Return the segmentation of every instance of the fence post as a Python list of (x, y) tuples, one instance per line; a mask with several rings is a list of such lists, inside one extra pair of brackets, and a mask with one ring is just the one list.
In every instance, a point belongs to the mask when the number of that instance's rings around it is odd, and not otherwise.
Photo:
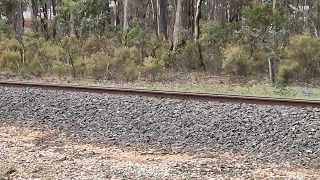
[(274, 59), (273, 57), (269, 57), (268, 59), (269, 65), (269, 77), (271, 85), (273, 85), (275, 82), (275, 70), (274, 63)]

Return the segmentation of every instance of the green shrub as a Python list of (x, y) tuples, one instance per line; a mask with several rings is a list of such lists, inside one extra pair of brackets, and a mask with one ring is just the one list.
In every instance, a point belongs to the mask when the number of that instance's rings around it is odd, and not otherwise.
[(143, 56), (145, 57), (151, 54), (158, 40), (153, 28), (151, 25), (143, 21), (136, 19), (134, 19), (130, 21), (130, 27), (125, 35), (125, 41), (127, 46), (132, 47), (136, 47)]
[(30, 73), (35, 76), (39, 76), (50, 75), (52, 72), (52, 63), (55, 61), (60, 61), (64, 59), (65, 58), (65, 54), (63, 49), (62, 48), (51, 41), (47, 41), (41, 44), (43, 45), (38, 49), (34, 55), (33, 59), (29, 59), (29, 65)]
[(296, 62), (292, 63), (294, 64), (287, 65), (283, 65), (279, 67), (277, 77), (277, 82), (280, 84), (288, 84), (290, 81), (290, 79), (297, 75), (297, 74), (302, 72), (300, 64)]
[[(296, 35), (291, 38), (290, 39), (289, 43), (285, 49), (284, 54), (285, 52), (285, 59), (280, 63), (283, 65), (289, 65), (294, 63), (298, 63), (300, 66), (302, 71), (298, 72), (301, 73), (306, 73), (305, 75), (309, 74), (309, 77), (314, 76), (319, 76), (320, 72), (320, 38), (318, 37), (314, 37), (310, 35), (306, 34), (302, 34), (304, 35)], [(299, 76), (302, 74), (292, 74), (295, 76)]]
[(179, 49), (179, 52), (176, 53), (175, 58), (177, 69), (187, 70), (191, 69), (194, 70), (198, 69), (199, 59), (198, 53), (193, 42), (189, 42), (189, 40), (184, 47)]
[(99, 52), (94, 54), (91, 57), (85, 61), (87, 66), (87, 67), (86, 71), (88, 75), (97, 79), (106, 77), (105, 78), (109, 79), (111, 75), (109, 69), (111, 62), (111, 57), (103, 53)]
[(0, 43), (0, 68), (3, 69), (10, 70), (15, 73), (19, 73), (21, 65), (22, 65), (21, 51), (21, 47), (18, 41), (14, 39), (7, 39), (1, 42)]
[(223, 59), (224, 57), (223, 65), (223, 69), (227, 74), (237, 76), (241, 76), (248, 75), (248, 72), (250, 72), (250, 64), (251, 60), (250, 56), (246, 50), (245, 49), (245, 48), (239, 45), (228, 45), (227, 48), (223, 49)]
[(9, 27), (8, 20), (6, 19), (0, 19), (0, 41), (5, 39), (6, 38), (11, 36), (10, 25)]
[(113, 78), (119, 78), (123, 77), (127, 80), (131, 80), (132, 79), (129, 77), (130, 73), (134, 75), (133, 79), (135, 79), (139, 71), (139, 67), (141, 66), (143, 61), (141, 53), (139, 52), (137, 48), (133, 48), (121, 47), (115, 50), (114, 58), (113, 58), (111, 62), (110, 73), (112, 74)]
[(56, 60), (57, 61), (53, 61), (52, 65), (54, 73), (60, 77), (60, 78), (65, 77), (71, 76), (70, 75), (73, 70), (73, 68), (70, 64), (66, 63)]
[(142, 72), (145, 77), (151, 76), (154, 81), (155, 81), (158, 76), (165, 72), (165, 62), (152, 57), (148, 57), (144, 59), (143, 65)]
[(85, 55), (89, 57), (93, 54), (100, 52), (101, 52), (109, 56), (113, 56), (114, 55), (114, 51), (118, 46), (116, 43), (110, 40), (103, 37), (94, 36), (87, 39), (84, 44), (83, 47)]
[(177, 67), (176, 56), (176, 52), (168, 50), (164, 50), (164, 51), (160, 53), (162, 54), (157, 55), (157, 57), (159, 60), (164, 62), (165, 63), (165, 67), (172, 68)]
[(250, 65), (251, 72), (248, 73), (254, 73), (258, 74), (262, 73), (263, 74), (267, 74), (268, 72), (268, 65), (269, 67), (268, 60), (269, 56), (267, 52), (262, 48), (258, 48), (257, 50), (253, 52)]
[(201, 32), (199, 41), (202, 47), (203, 60), (205, 64), (207, 70), (211, 72), (220, 72), (222, 67), (222, 60), (221, 47), (223, 47), (225, 43), (224, 41), (226, 34), (225, 35), (226, 28), (222, 27), (220, 23), (212, 22), (214, 21), (208, 21), (210, 22), (201, 23)]
[(67, 64), (71, 65), (72, 69), (72, 73), (73, 77), (76, 77), (75, 61), (84, 54), (82, 49), (80, 40), (78, 40), (76, 36), (72, 35), (70, 36), (66, 36), (62, 38), (59, 44), (63, 49), (65, 53), (64, 63)]
[(131, 81), (130, 82), (135, 80), (138, 79), (140, 73), (140, 69), (139, 66), (138, 66), (132, 61), (127, 62), (124, 66), (123, 73), (123, 75), (124, 77), (127, 82)]
[(0, 61), (1, 68), (4, 68), (12, 71), (18, 73), (21, 65), (21, 56), (19, 52), (12, 51), (6, 50), (8, 51), (4, 51), (1, 56)]

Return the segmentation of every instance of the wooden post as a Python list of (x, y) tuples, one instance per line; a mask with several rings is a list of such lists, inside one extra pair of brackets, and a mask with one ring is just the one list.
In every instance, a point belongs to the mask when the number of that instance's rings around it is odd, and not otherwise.
[(269, 65), (269, 77), (271, 85), (273, 85), (275, 82), (275, 72), (274, 59), (273, 57), (269, 57), (268, 59)]

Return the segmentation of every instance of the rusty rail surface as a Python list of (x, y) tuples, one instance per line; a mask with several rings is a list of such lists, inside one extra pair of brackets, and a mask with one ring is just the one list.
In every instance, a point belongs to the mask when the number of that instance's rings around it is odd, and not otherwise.
[(65, 85), (57, 84), (36, 83), (13, 81), (0, 81), (0, 86), (12, 87), (21, 88), (37, 88), (49, 90), (58, 90), (78, 92), (103, 93), (123, 95), (132, 95), (152, 97), (161, 98), (168, 98), (186, 100), (213, 102), (232, 102), (249, 104), (270, 105), (292, 106), (299, 107), (313, 107), (320, 108), (320, 101), (318, 100), (291, 99), (266, 97), (246, 96), (219, 94), (192, 93), (187, 92), (167, 91), (152, 90), (142, 89), (118, 88), (91, 86)]

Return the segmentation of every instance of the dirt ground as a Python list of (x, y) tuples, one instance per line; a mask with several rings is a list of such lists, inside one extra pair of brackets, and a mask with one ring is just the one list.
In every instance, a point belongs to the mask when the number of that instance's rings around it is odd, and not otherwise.
[(320, 179), (320, 170), (303, 167), (295, 167), (288, 165), (267, 165), (247, 163), (245, 157), (225, 152), (207, 155), (170, 154), (155, 150), (151, 150), (148, 152), (141, 152), (130, 149), (123, 149), (115, 147), (106, 147), (105, 145), (71, 141), (62, 133), (50, 130), (46, 131), (40, 130), (32, 127), (17, 125), (0, 124), (0, 179), (37, 179), (41, 180), (56, 179), (122, 179)]

